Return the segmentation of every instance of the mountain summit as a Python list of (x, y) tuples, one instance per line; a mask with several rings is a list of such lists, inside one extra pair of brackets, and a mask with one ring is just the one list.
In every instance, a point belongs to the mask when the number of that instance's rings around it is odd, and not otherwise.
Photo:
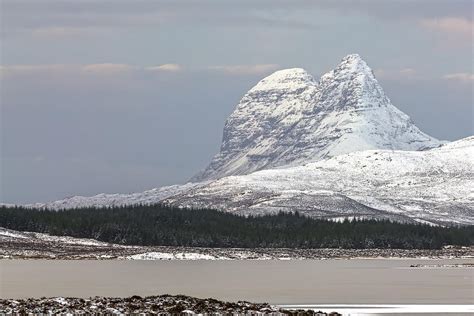
[(220, 152), (213, 159), (207, 168), (192, 178), (192, 182), (222, 178), (229, 175), (241, 175), (264, 169), (299, 165), (351, 152), (371, 149), (420, 150), (441, 146), (441, 142), (429, 136), (418, 129), (407, 115), (391, 104), (367, 63), (357, 54), (352, 54), (343, 58), (337, 67), (322, 76), (319, 82), (303, 69), (299, 68), (280, 70), (263, 79), (245, 94), (225, 124)]

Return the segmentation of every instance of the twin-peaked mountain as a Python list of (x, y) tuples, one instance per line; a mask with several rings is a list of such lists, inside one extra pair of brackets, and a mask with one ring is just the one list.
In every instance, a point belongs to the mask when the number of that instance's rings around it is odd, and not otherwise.
[(393, 106), (364, 60), (357, 53), (345, 57), (335, 69), (322, 76), (319, 82), (304, 70), (299, 68), (280, 70), (265, 78), (245, 94), (225, 124), (221, 149), (206, 169), (192, 179), (194, 181), (217, 179), (225, 176), (246, 174), (259, 170), (285, 166), (293, 166), (356, 151), (371, 149), (415, 150), (437, 147), (442, 143), (420, 131), (413, 123), (408, 116)]
[(446, 144), (420, 131), (408, 116), (393, 106), (368, 66), (356, 53), (345, 57), (335, 69), (325, 74), (317, 81), (303, 69), (297, 68), (278, 71), (260, 81), (245, 94), (225, 124), (221, 148), (207, 168), (194, 177), (190, 183), (154, 189), (144, 192), (128, 194), (100, 194), (90, 197), (77, 196), (54, 202), (33, 205), (57, 209), (96, 206), (164, 203), (182, 207), (211, 208), (248, 215), (265, 214), (281, 211), (298, 211), (309, 216), (332, 219), (351, 218), (386, 219), (407, 222), (426, 222), (436, 224), (474, 224), (474, 136)]

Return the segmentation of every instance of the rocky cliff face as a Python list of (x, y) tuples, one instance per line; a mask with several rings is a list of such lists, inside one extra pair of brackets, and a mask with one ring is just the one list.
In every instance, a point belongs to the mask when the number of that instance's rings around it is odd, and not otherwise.
[(278, 71), (262, 80), (248, 92), (244, 96), (225, 124), (221, 149), (206, 169), (194, 177), (193, 182), (220, 178), (225, 176), (247, 174), (258, 170), (297, 165), (360, 150), (375, 149), (418, 150), (437, 147), (441, 142), (425, 134), (416, 127), (408, 116), (393, 106), (376, 79), (372, 71), (359, 55), (353, 54), (345, 57), (335, 69), (323, 75), (318, 83), (305, 70), (298, 68)]

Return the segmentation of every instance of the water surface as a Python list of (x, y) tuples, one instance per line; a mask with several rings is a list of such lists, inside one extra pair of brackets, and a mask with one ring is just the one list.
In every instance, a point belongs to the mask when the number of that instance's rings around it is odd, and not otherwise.
[(258, 261), (88, 261), (20, 260), (0, 260), (0, 298), (11, 298), (66, 296), (84, 297), (97, 296), (117, 296), (173, 294), (183, 294), (200, 297), (211, 297), (224, 300), (245, 300), (278, 304), (463, 304), (474, 304), (474, 268), (410, 268), (410, 264), (437, 264), (472, 263), (474, 260), (460, 260), (375, 259), (365, 260), (354, 259), (347, 260)]

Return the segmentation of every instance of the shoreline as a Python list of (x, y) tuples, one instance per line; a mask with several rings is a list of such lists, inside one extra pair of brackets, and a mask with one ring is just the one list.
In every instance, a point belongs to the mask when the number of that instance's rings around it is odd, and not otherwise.
[(43, 244), (15, 243), (5, 243), (0, 241), (0, 260), (101, 260), (176, 261), (192, 261), (196, 260), (211, 261), (268, 260), (286, 261), (291, 260), (373, 260), (377, 259), (384, 260), (401, 260), (405, 259), (422, 260), (461, 259), (474, 259), (474, 247), (446, 248), (434, 250), (420, 249), (345, 249), (329, 248), (307, 249), (273, 248), (212, 248), (190, 247), (174, 247), (160, 246), (150, 247), (111, 245), (91, 246), (50, 243)]
[(287, 305), (281, 304), (256, 303), (245, 301), (230, 302), (209, 298), (200, 298), (184, 295), (165, 295), (147, 296), (143, 297), (136, 295), (125, 297), (112, 297), (98, 296), (86, 298), (72, 297), (50, 297), (15, 299), (0, 299), (0, 313), (10, 314), (25, 313), (36, 315), (48, 313), (55, 314), (74, 314), (97, 313), (120, 314), (139, 313), (167, 315), (205, 315), (209, 314), (216, 315), (227, 315), (231, 314), (248, 315), (290, 315), (307, 316), (311, 315), (326, 316), (339, 316), (363, 313), (367, 315), (374, 314), (412, 313), (423, 314), (443, 314), (447, 313), (468, 314), (474, 312), (474, 305), (464, 304), (293, 304)]
[(300, 260), (365, 259), (469, 259), (474, 258), (474, 246), (446, 246), (440, 249), (353, 249), (331, 248), (313, 248), (309, 249), (295, 248), (220, 248), (198, 247), (148, 246), (134, 246), (108, 243), (90, 239), (77, 238), (66, 236), (54, 236), (46, 234), (30, 232), (21, 232), (0, 228), (0, 259), (36, 259), (59, 260), (228, 260)]
[(137, 261), (231, 261), (249, 260), (251, 261), (268, 260), (284, 261), (313, 260), (433, 260), (456, 259), (474, 259), (474, 247), (465, 247), (457, 249), (441, 249), (437, 250), (415, 249), (408, 250), (404, 249), (334, 249), (330, 248), (308, 249), (268, 248), (226, 248), (170, 247), (161, 246), (153, 247), (128, 246), (112, 247), (57, 247), (53, 245), (40, 249), (22, 245), (5, 244), (0, 241), (0, 260), (100, 260)]

